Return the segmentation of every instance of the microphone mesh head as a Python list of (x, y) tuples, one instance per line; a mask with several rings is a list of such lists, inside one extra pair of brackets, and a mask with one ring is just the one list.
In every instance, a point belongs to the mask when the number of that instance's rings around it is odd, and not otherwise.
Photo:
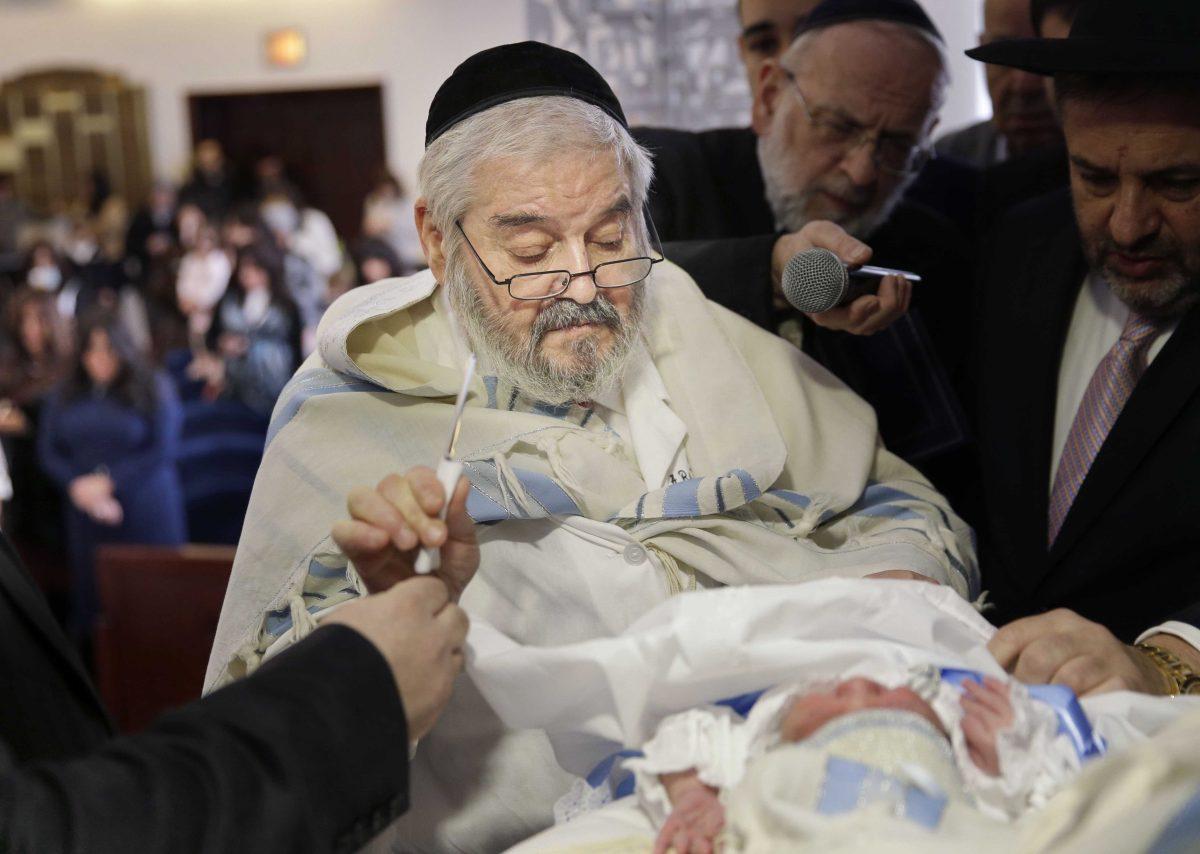
[(848, 282), (848, 274), (845, 266), (833, 252), (819, 248), (812, 248), (798, 253), (789, 260), (785, 268), (782, 279), (783, 292), (789, 303), (799, 311), (816, 313), (825, 311), (837, 306), (845, 294)]

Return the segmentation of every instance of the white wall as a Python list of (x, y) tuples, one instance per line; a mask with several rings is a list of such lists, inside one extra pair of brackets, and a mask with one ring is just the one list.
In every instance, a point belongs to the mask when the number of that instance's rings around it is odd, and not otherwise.
[(947, 43), (951, 66), (952, 84), (947, 104), (944, 108), (936, 135), (965, 126), (991, 114), (991, 109), (983, 79), (982, 66), (964, 55), (963, 51), (976, 45), (981, 28), (981, 0), (920, 0), (938, 27)]
[[(390, 162), (413, 187), (416, 165), (422, 152), (425, 114), (436, 88), (458, 62), (483, 47), (526, 38), (525, 0), (41, 0), (30, 3), (7, 3), (0, 8), (0, 78), (47, 66), (78, 65), (113, 70), (147, 89), (151, 144), (156, 174), (179, 178), (186, 165), (191, 140), (186, 100), (188, 93), (299, 88), (380, 83), (384, 86), (386, 132)], [(954, 83), (942, 120), (942, 129), (961, 126), (989, 112), (977, 65), (962, 55), (962, 50), (974, 44), (979, 27), (979, 0), (923, 0), (949, 44)], [(299, 69), (283, 70), (268, 67), (263, 57), (263, 36), (268, 30), (297, 25), (308, 34), (309, 60)]]
[[(0, 10), (0, 78), (46, 66), (79, 65), (115, 71), (147, 89), (151, 148), (157, 175), (178, 178), (186, 166), (190, 145), (188, 93), (305, 88), (381, 83), (384, 88), (384, 108), (389, 159), (412, 187), (422, 147), (427, 107), (438, 85), (462, 59), (484, 47), (525, 38), (524, 0), (149, 0), (46, 0), (31, 4), (5, 4)], [(302, 68), (283, 70), (267, 66), (263, 53), (263, 34), (285, 26), (298, 26), (308, 34), (309, 56)]]

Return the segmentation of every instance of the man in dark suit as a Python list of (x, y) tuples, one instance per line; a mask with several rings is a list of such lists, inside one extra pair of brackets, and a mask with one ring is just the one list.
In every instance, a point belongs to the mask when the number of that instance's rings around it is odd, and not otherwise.
[(1200, 7), (1191, 0), (1160, 0), (1132, 5), (1122, 0), (1090, 0), (1082, 6), (1068, 40), (999, 43), (969, 52), (977, 58), (1054, 76), (1070, 161), (1072, 192), (1051, 195), (1015, 211), (1000, 224), (982, 270), (979, 379), (981, 444), (987, 509), (983, 569), (1000, 621), (1020, 618), (1001, 629), (991, 647), (997, 658), (1025, 682), (1063, 682), (1083, 693), (1120, 688), (1171, 694), (1200, 688), (1200, 531), (1193, 514), (1200, 501), (1200, 164), (1200, 54)]
[[(331, 614), (309, 638), (264, 664), (252, 676), (168, 715), (142, 734), (112, 740), (109, 720), (76, 655), (5, 538), (0, 535), (0, 687), (0, 849), (7, 851), (350, 851), (362, 845), (408, 807), (408, 745), (428, 731), (448, 699), (455, 674), (461, 669), (467, 617), (449, 598), (470, 578), (479, 559), (471, 522), (465, 513), (465, 482), (460, 484), (446, 524), (435, 519), (443, 494), (432, 471), (417, 468), (404, 478), (386, 478), (377, 490), (361, 490), (351, 497), (352, 520), (336, 527), (334, 537), (353, 558), (368, 589), (385, 591), (349, 604)], [(415, 533), (428, 545), (442, 544), (443, 578), (411, 578), (412, 549), (400, 553), (393, 544)]]
[(125, 240), (126, 271), (130, 278), (143, 284), (153, 263), (164, 261), (179, 242), (176, 228), (177, 194), (173, 185), (159, 181), (153, 186), (146, 204), (135, 213), (130, 222)]
[[(951, 157), (984, 169), (1018, 156), (1047, 147), (1061, 147), (1061, 134), (1040, 77), (1018, 69), (990, 65), (987, 69), (986, 82), (993, 115), (989, 118), (943, 136), (936, 141), (935, 147), (939, 156)], [(983, 31), (979, 34), (979, 44), (986, 44), (1001, 40), (1033, 37), (1035, 33), (1029, 0), (982, 0)]]
[[(1038, 147), (997, 163), (981, 173), (975, 208), (976, 234), (983, 235), (989, 234), (1001, 216), (1017, 205), (1057, 189), (1065, 188), (1068, 182), (1067, 157), (1060, 133), (1052, 145)], [(1082, 0), (1033, 0), (1028, 9), (1032, 32), (1041, 38), (1065, 38)], [(1050, 79), (1043, 77), (1040, 84), (1045, 90), (1047, 99), (1053, 101), (1053, 87)]]
[[(953, 383), (961, 376), (967, 343), (970, 267), (963, 237), (946, 218), (902, 198), (924, 160), (946, 84), (945, 62), (937, 29), (914, 0), (824, 1), (808, 14), (797, 39), (781, 57), (763, 62), (753, 108), (753, 129), (724, 129), (698, 133), (659, 129), (635, 129), (635, 137), (655, 155), (656, 169), (650, 208), (669, 258), (685, 268), (710, 298), (798, 344), (873, 404), (879, 416), (881, 432), (890, 449), (923, 467), (942, 490), (963, 464), (946, 453), (964, 447), (967, 431)], [(915, 287), (897, 278), (884, 279), (878, 293), (820, 314), (799, 315), (782, 300), (781, 276), (788, 259), (811, 244), (802, 229), (818, 220), (831, 220), (872, 247), (871, 262), (917, 271), (925, 280)], [(921, 311), (898, 322), (911, 300)]]

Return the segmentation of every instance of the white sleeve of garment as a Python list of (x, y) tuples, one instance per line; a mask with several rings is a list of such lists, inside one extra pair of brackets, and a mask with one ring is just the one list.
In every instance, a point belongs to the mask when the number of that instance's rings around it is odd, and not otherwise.
[(0, 501), (5, 501), (10, 500), (13, 496), (13, 489), (6, 457), (2, 448), (0, 448)]
[(750, 758), (762, 752), (777, 738), (779, 717), (794, 693), (789, 689), (776, 689), (766, 693), (756, 704), (745, 720), (726, 706), (708, 706), (689, 710), (664, 719), (651, 740), (642, 746), (643, 756), (625, 760), (623, 767), (634, 772), (639, 799), (656, 826), (661, 826), (672, 811), (672, 804), (658, 775), (695, 769), (701, 782), (724, 791), (740, 782)]
[(1169, 634), (1182, 640), (1194, 648), (1200, 651), (1200, 628), (1180, 621), (1169, 621), (1146, 630), (1136, 638), (1135, 643), (1141, 643), (1156, 634)]
[(840, 575), (861, 577), (888, 569), (909, 570), (951, 587), (966, 599), (975, 599), (982, 590), (976, 558), (973, 531), (950, 507), (945, 498), (915, 469), (888, 451), (880, 444), (877, 449), (869, 481), (857, 503), (813, 531), (812, 540), (822, 547), (856, 555), (862, 572), (842, 571)]
[(192, 295), (204, 310), (212, 309), (225, 294), (232, 272), (232, 266), (228, 256), (223, 252), (217, 251), (212, 253), (205, 259), (204, 266), (203, 288), (202, 292)]
[(306, 258), (321, 275), (327, 277), (334, 275), (341, 268), (342, 258), (335, 230), (327, 215), (315, 209), (307, 209), (303, 215), (301, 225), (292, 238), (294, 251)]
[(195, 295), (199, 288), (199, 279), (197, 267), (193, 256), (189, 253), (181, 259), (176, 276), (176, 293), (177, 299), (195, 300)]

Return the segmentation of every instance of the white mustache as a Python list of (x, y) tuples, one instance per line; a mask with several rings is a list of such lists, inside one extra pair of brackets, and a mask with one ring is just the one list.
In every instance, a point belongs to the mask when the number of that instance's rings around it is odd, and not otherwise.
[(537, 343), (549, 332), (572, 326), (586, 324), (599, 324), (618, 329), (622, 324), (621, 318), (614, 305), (603, 294), (598, 294), (591, 303), (580, 304), (570, 300), (558, 300), (542, 311), (535, 322), (531, 337), (532, 342)]

